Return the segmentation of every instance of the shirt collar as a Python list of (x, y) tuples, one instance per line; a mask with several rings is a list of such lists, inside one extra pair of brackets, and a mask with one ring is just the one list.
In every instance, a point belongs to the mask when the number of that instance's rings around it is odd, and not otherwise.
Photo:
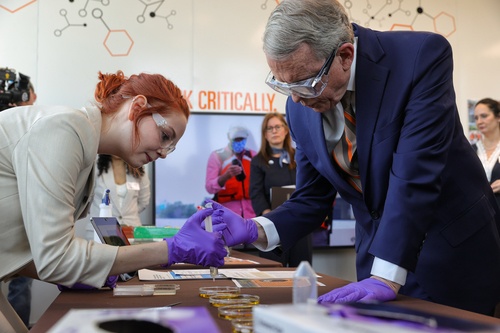
[(354, 44), (354, 56), (350, 71), (351, 71), (351, 73), (347, 88), (347, 90), (351, 91), (355, 91), (355, 75), (356, 69), (357, 55), (357, 51), (358, 37), (356, 37), (355, 36), (353, 46)]

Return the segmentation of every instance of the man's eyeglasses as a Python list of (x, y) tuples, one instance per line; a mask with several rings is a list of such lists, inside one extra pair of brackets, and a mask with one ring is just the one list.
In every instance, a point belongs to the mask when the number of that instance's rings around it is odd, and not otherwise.
[(154, 120), (161, 132), (161, 143), (160, 145), (163, 150), (165, 150), (166, 155), (167, 155), (173, 152), (176, 148), (172, 137), (169, 133), (169, 131), (167, 128), (167, 122), (161, 115), (156, 112), (155, 111), (152, 115), (153, 120)]
[(274, 126), (270, 126), (266, 127), (266, 131), (269, 132), (273, 132), (273, 130), (280, 131), (283, 127), (284, 129), (284, 125), (276, 125)]
[(328, 73), (338, 50), (344, 43), (340, 43), (338, 47), (335, 48), (325, 62), (316, 76), (308, 79), (292, 83), (286, 83), (276, 80), (272, 72), (269, 72), (265, 82), (271, 88), (278, 92), (289, 96), (293, 94), (302, 98), (314, 98), (319, 96), (324, 90), (328, 82)]

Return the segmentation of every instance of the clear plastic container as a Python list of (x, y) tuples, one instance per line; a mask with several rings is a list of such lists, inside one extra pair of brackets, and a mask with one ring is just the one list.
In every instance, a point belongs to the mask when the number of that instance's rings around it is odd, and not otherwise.
[(227, 294), (221, 293), (223, 294), (217, 294), (210, 297), (209, 300), (210, 304), (215, 307), (219, 307), (229, 305), (240, 304), (244, 304), (257, 305), (260, 301), (260, 297), (256, 295), (244, 294)]
[(136, 296), (171, 295), (175, 295), (176, 291), (180, 289), (180, 285), (176, 284), (150, 284), (128, 285), (118, 284), (113, 290), (113, 296)]
[(245, 318), (237, 318), (239, 319), (235, 319), (231, 320), (232, 326), (232, 332), (235, 333), (253, 333), (253, 319)]
[(317, 280), (316, 273), (307, 261), (302, 261), (297, 268), (294, 274), (293, 281), (293, 304), (313, 304), (317, 303)]
[(235, 305), (223, 306), (218, 308), (218, 316), (223, 319), (230, 320), (236, 319), (239, 318), (245, 318), (252, 319), (253, 315), (252, 311), (253, 309), (253, 305), (245, 304), (237, 304), (239, 305)]
[(208, 287), (200, 287), (199, 290), (199, 296), (203, 298), (209, 298), (214, 295), (222, 293), (227, 294), (240, 294), (240, 288), (235, 286), (212, 286)]

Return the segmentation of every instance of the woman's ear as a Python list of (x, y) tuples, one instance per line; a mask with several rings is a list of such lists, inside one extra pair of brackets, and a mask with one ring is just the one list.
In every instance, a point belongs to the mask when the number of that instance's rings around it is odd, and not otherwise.
[(134, 119), (137, 112), (143, 110), (147, 105), (147, 98), (143, 95), (136, 95), (132, 100), (129, 110), (129, 119), (132, 120)]

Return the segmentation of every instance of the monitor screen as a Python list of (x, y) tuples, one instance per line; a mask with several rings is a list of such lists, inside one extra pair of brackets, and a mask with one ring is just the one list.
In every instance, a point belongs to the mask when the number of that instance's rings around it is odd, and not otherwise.
[(260, 129), (265, 113), (192, 113), (189, 118), (185, 133), (178, 143), (175, 151), (165, 159), (158, 159), (154, 166), (155, 191), (154, 195), (155, 205), (155, 225), (163, 226), (181, 227), (189, 216), (196, 212), (197, 206), (202, 205), (204, 200), (212, 198), (213, 194), (208, 193), (205, 189), (206, 168), (208, 159), (212, 151), (226, 146), (228, 142), (227, 132), (231, 126), (244, 126), (251, 132), (247, 140), (246, 148), (258, 151), (260, 147)]

